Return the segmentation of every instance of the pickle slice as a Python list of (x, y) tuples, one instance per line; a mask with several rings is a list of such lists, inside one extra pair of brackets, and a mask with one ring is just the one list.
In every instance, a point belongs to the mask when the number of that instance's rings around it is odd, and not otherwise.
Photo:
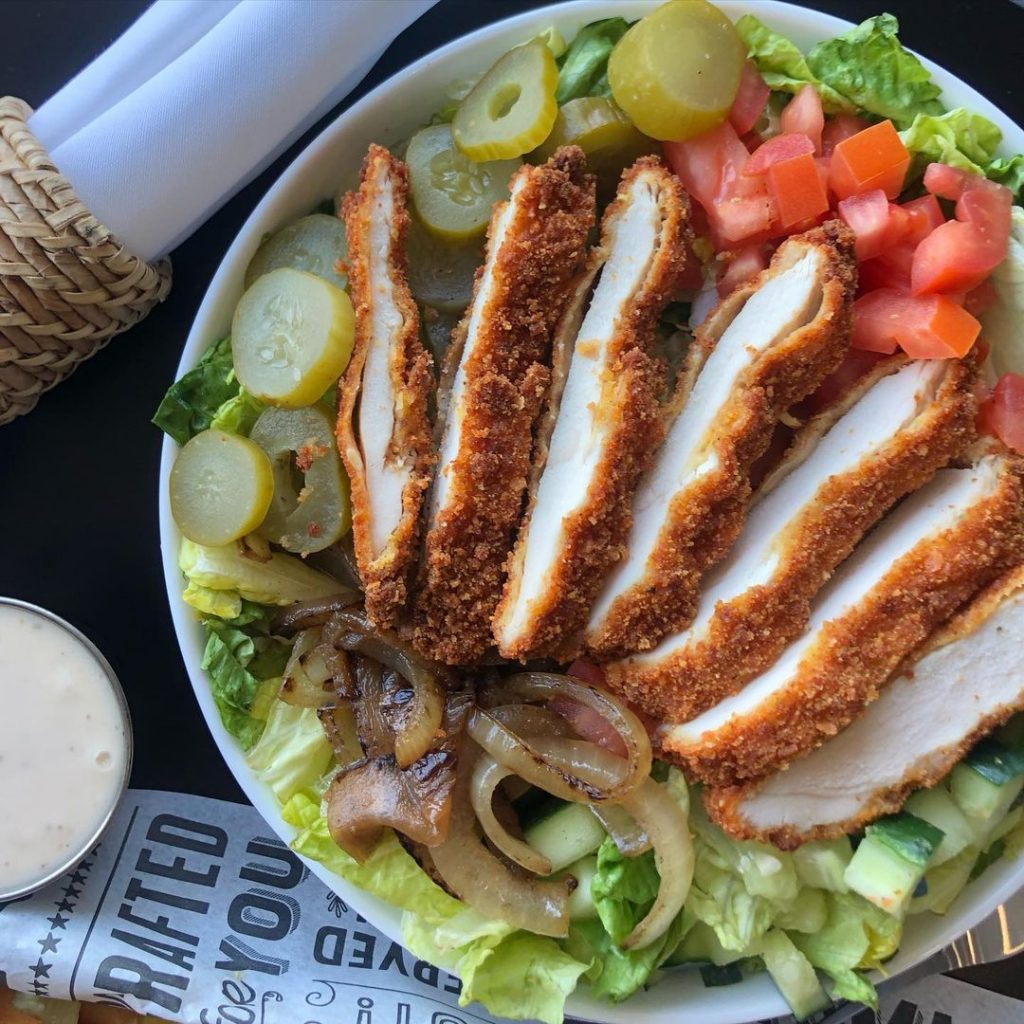
[(475, 273), (484, 260), (483, 237), (460, 243), (446, 241), (427, 230), (417, 217), (413, 217), (407, 239), (409, 287), (415, 300), (438, 311), (456, 313), (462, 313), (470, 302)]
[(435, 125), (417, 132), (410, 140), (406, 154), (406, 161), (410, 169), (410, 183), (416, 212), (423, 225), (435, 235), (453, 242), (464, 241), (481, 236), (489, 222), (494, 204), (508, 197), (509, 180), (520, 164), (520, 160), (509, 160), (475, 163), (455, 146), (450, 125)]
[(458, 108), (451, 126), (454, 139), (460, 150), (474, 161), (493, 161), (519, 156), (537, 147), (550, 133), (558, 111), (555, 95), (558, 79), (558, 69), (551, 51), (542, 40), (534, 40), (510, 51), (501, 57), (474, 87)]
[(731, 21), (708, 0), (671, 0), (632, 26), (617, 44), (609, 60), (608, 75), (613, 97), (641, 132), (658, 140), (685, 140), (710, 130), (724, 120), (736, 96), (747, 50)]
[(261, 447), (246, 438), (209, 428), (190, 439), (178, 454), (170, 475), (170, 498), (172, 515), (183, 535), (190, 540), (206, 546), (217, 546), (232, 542), (256, 529), (267, 514), (274, 488), (270, 459)]
[(615, 188), (623, 169), (633, 164), (640, 156), (655, 152), (656, 143), (639, 131), (622, 110), (612, 101), (603, 97), (582, 97), (568, 101), (561, 107), (550, 135), (530, 157), (540, 163), (551, 157), (558, 148), (569, 145), (579, 146), (586, 153), (588, 170), (595, 174), (602, 192)]
[(354, 312), (348, 296), (342, 289), (310, 273), (290, 268), (278, 268), (258, 278), (243, 295), (235, 311), (232, 329), (232, 346), (235, 372), (241, 385), (252, 395), (270, 404), (291, 408), (307, 406), (318, 400), (337, 380), (348, 364), (353, 344)]
[(273, 496), (260, 529), (261, 535), (289, 551), (304, 555), (324, 550), (340, 539), (351, 527), (350, 487), (336, 448), (332, 418), (322, 406), (298, 409), (269, 409), (263, 412), (253, 428), (250, 437), (269, 457), (273, 478)]
[(339, 270), (339, 261), (344, 261), (347, 253), (347, 242), (344, 222), (340, 218), (322, 214), (314, 214), (299, 219), (276, 232), (262, 243), (253, 257), (246, 271), (245, 284), (246, 289), (264, 274), (281, 267), (289, 267), (314, 274), (341, 288), (347, 287), (347, 275)]

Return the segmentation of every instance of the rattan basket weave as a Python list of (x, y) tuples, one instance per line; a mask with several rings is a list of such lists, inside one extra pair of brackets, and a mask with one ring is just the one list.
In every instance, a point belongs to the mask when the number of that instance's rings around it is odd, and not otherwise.
[(90, 213), (26, 124), (32, 109), (17, 97), (0, 98), (0, 425), (32, 409), (42, 394), (68, 376), (81, 361), (90, 357), (116, 335), (140, 321), (169, 292), (171, 277), (169, 260), (150, 265), (135, 256)]

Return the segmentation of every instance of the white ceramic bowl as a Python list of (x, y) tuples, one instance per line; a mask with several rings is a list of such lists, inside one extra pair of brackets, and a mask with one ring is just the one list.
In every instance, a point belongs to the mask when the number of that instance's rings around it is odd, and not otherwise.
[[(289, 167), (251, 214), (225, 256), (204, 297), (182, 355), (178, 376), (193, 366), (208, 347), (228, 331), (248, 263), (264, 235), (302, 215), (323, 198), (353, 184), (368, 143), (394, 144), (425, 123), (453, 80), (480, 73), (509, 48), (555, 24), (568, 40), (587, 22), (625, 13), (634, 18), (658, 6), (658, 0), (578, 0), (531, 11), (482, 29), (432, 53), (394, 76), (337, 118)], [(674, 1024), (683, 1018), (690, 1024), (739, 1024), (785, 1014), (788, 1009), (766, 974), (727, 987), (705, 988), (695, 971), (675, 971), (651, 989), (614, 1008), (587, 997), (585, 988), (570, 1001), (570, 1014), (606, 1024)], [(177, 447), (166, 438), (162, 453), (159, 502), (162, 555), (174, 627), (198, 702), (224, 759), (255, 807), (285, 842), (294, 837), (269, 790), (255, 778), (235, 740), (223, 729), (200, 663), (204, 638), (192, 612), (181, 600), (181, 577), (176, 563), (179, 535), (169, 511), (168, 478)], [(1024, 861), (998, 863), (968, 887), (944, 917), (926, 914), (909, 921), (899, 955), (886, 968), (890, 977), (921, 961), (979, 922), (1024, 884)], [(843, 32), (850, 24), (835, 17), (773, 0), (717, 0), (718, 5), (733, 19), (750, 10), (806, 50), (817, 41)], [(1006, 152), (1024, 151), (1024, 132), (984, 97), (951, 74), (925, 60), (949, 107), (963, 105), (992, 119), (1004, 130)], [(317, 863), (308, 866), (381, 931), (400, 942), (400, 911), (349, 884)]]

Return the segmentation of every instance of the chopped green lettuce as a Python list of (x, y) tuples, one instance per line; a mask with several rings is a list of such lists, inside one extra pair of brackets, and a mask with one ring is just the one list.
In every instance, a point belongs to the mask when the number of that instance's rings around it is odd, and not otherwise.
[(1024, 154), (1018, 154), (1009, 158), (1000, 157), (993, 160), (988, 164), (985, 170), (987, 177), (1010, 188), (1019, 203), (1024, 195)]
[(183, 538), (179, 552), (179, 567), (190, 585), (218, 591), (229, 591), (246, 600), (268, 605), (286, 605), (296, 601), (309, 600), (343, 594), (346, 589), (343, 584), (303, 563), (299, 558), (276, 551), (263, 562), (242, 554), (237, 544), (218, 546), (203, 546)]
[(201, 664), (210, 678), (213, 695), (224, 726), (246, 751), (253, 748), (263, 732), (264, 723), (252, 717), (250, 711), (262, 682), (280, 675), (288, 656), (288, 646), (268, 637), (254, 637), (243, 629), (215, 619), (206, 620), (207, 640)]
[(607, 64), (612, 50), (629, 28), (629, 23), (620, 16), (597, 21), (587, 25), (578, 32), (559, 61), (559, 75), (556, 98), (559, 105), (580, 97), (591, 96), (609, 97), (611, 93), (607, 77)]
[(216, 590), (202, 586), (190, 581), (182, 594), (183, 601), (203, 616), (212, 616), (231, 621), (242, 612), (242, 598), (236, 592), (229, 590)]
[(998, 297), (998, 301), (981, 316), (985, 336), (991, 347), (990, 363), (997, 376), (1009, 372), (1024, 373), (1024, 266), (1024, 208), (1014, 205), (1011, 216), (1011, 232), (1007, 257), (993, 272), (990, 278)]
[(248, 436), (260, 414), (267, 408), (266, 404), (253, 396), (240, 387), (238, 394), (230, 398), (218, 408), (211, 421), (210, 426), (230, 433)]
[(1002, 139), (1002, 131), (989, 119), (961, 107), (939, 115), (917, 114), (908, 128), (899, 134), (910, 152), (916, 156), (916, 165), (922, 168), (929, 162), (941, 162), (974, 173), (984, 175)]
[(270, 787), (278, 801), (284, 804), (300, 791), (315, 786), (333, 762), (333, 751), (314, 708), (298, 707), (279, 700), (272, 704), (263, 731), (257, 742), (248, 753), (248, 761), (258, 777)]
[(861, 110), (892, 120), (902, 128), (920, 114), (942, 114), (944, 109), (938, 98), (941, 91), (932, 80), (930, 73), (915, 55), (903, 47), (897, 36), (899, 27), (897, 19), (892, 14), (883, 14), (871, 18), (831, 40), (820, 42), (808, 54), (807, 63), (814, 75)]
[(813, 85), (819, 93), (825, 110), (831, 112), (853, 112), (855, 105), (830, 86), (817, 78), (810, 68), (804, 55), (792, 41), (771, 29), (752, 14), (744, 14), (736, 23), (736, 27), (748, 50), (748, 55), (753, 58), (766, 83), (771, 89), (795, 94), (808, 84)]
[(152, 422), (182, 446), (193, 436), (209, 427), (218, 411), (224, 404), (238, 395), (240, 388), (234, 374), (230, 337), (218, 342), (207, 351), (197, 365), (171, 386), (157, 409)]

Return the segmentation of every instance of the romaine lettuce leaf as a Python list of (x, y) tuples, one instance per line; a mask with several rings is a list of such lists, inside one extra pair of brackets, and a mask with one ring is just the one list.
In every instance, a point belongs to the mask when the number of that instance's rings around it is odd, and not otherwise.
[(961, 107), (940, 115), (917, 114), (908, 128), (900, 133), (904, 144), (916, 157), (915, 164), (920, 167), (930, 162), (940, 162), (978, 174), (985, 174), (1002, 139), (1002, 131), (989, 119)]
[(583, 27), (576, 35), (559, 61), (559, 75), (556, 98), (559, 105), (580, 97), (589, 96), (611, 96), (607, 78), (607, 63), (612, 50), (629, 28), (629, 23), (620, 16), (593, 22)]
[(748, 50), (748, 55), (753, 58), (765, 81), (771, 89), (795, 94), (808, 84), (813, 85), (819, 93), (825, 110), (831, 112), (853, 112), (855, 105), (826, 83), (818, 79), (809, 66), (803, 53), (792, 41), (771, 29), (752, 14), (744, 14), (736, 23), (736, 27)]
[(197, 365), (171, 386), (157, 409), (152, 422), (182, 446), (194, 435), (208, 428), (217, 412), (226, 402), (238, 395), (240, 388), (234, 374), (230, 337), (218, 342), (207, 351)]
[(211, 589), (190, 581), (182, 594), (183, 601), (203, 616), (211, 616), (230, 621), (241, 613), (243, 601), (236, 591)]
[(326, 736), (315, 709), (296, 706), (278, 700), (272, 704), (262, 734), (247, 755), (248, 762), (260, 779), (267, 783), (280, 803), (284, 804), (300, 791), (314, 786), (327, 771), (333, 760), (333, 750)]
[(248, 436), (261, 413), (267, 408), (266, 404), (253, 396), (240, 387), (238, 394), (230, 398), (217, 409), (210, 423), (210, 427), (241, 435)]
[(999, 157), (990, 162), (985, 169), (986, 176), (993, 180), (1010, 188), (1019, 203), (1024, 193), (1024, 154), (1018, 154), (1010, 158)]
[(1024, 208), (1013, 206), (1011, 217), (1011, 234), (1007, 257), (993, 272), (990, 278), (999, 300), (981, 316), (985, 337), (991, 348), (990, 364), (997, 376), (1009, 372), (1024, 373), (1024, 252)]
[(597, 852), (597, 870), (591, 886), (591, 892), (601, 923), (615, 944), (620, 944), (646, 914), (656, 897), (661, 884), (652, 850), (634, 857), (626, 857), (621, 854), (611, 838), (606, 838)]
[(944, 108), (938, 98), (941, 91), (919, 59), (903, 47), (897, 36), (899, 24), (892, 14), (883, 14), (868, 19), (840, 36), (817, 44), (807, 56), (807, 65), (815, 76), (862, 110), (894, 121), (900, 128), (909, 125), (918, 114), (942, 115)]

